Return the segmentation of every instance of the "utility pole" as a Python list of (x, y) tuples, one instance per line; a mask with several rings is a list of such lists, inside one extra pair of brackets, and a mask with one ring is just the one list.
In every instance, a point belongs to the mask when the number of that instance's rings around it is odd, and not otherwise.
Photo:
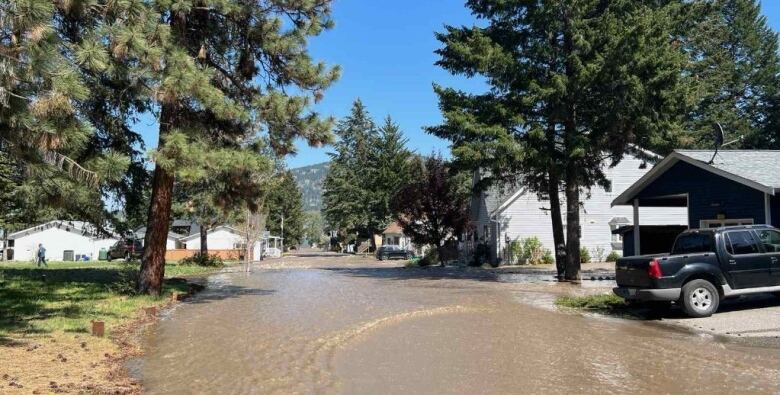
[(282, 212), (281, 217), (281, 253), (285, 252), (284, 251), (284, 215)]

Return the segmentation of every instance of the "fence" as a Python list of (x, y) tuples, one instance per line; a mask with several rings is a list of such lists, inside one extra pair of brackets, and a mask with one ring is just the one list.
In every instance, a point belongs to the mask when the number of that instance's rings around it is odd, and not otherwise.
[[(217, 256), (223, 260), (244, 260), (244, 251), (239, 249), (225, 249), (215, 250), (209, 249), (208, 254)], [(199, 250), (175, 249), (171, 250), (167, 250), (165, 256), (165, 261), (178, 261), (195, 255), (201, 252)]]

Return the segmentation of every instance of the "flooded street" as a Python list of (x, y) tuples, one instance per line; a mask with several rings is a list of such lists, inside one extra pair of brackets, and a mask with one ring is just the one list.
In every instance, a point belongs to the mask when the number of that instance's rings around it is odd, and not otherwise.
[(648, 323), (559, 312), (550, 307), (557, 293), (571, 292), (571, 285), (555, 284), (540, 276), (502, 278), (472, 270), (449, 268), (411, 269), (348, 258), (292, 258), (254, 270), (252, 274), (235, 273), (212, 276), (208, 289), (188, 302), (178, 305), (145, 335), (146, 357), (131, 364), (131, 370), (141, 378), (148, 393), (450, 393), (454, 394), (493, 393), (720, 393), (731, 392), (780, 393), (780, 350), (719, 342), (711, 337), (672, 330)]

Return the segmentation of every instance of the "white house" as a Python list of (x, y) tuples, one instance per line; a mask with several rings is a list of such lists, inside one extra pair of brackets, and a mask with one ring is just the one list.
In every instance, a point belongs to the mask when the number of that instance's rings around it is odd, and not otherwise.
[[(171, 250), (179, 248), (180, 245), (179, 240), (185, 236), (180, 235), (173, 232), (168, 232), (166, 240), (166, 249)], [(145, 241), (146, 227), (141, 227), (134, 231), (135, 238), (140, 239), (144, 243)]]
[(9, 260), (18, 261), (33, 261), (39, 244), (44, 244), (47, 259), (52, 261), (75, 260), (80, 260), (86, 257), (90, 260), (97, 260), (100, 249), (107, 249), (119, 240), (114, 237), (99, 236), (93, 227), (85, 222), (75, 221), (63, 221), (55, 220), (13, 233), (8, 235), (9, 246)]
[[(220, 250), (243, 249), (244, 240), (238, 231), (231, 227), (223, 225), (208, 230), (207, 235), (207, 245), (210, 250)], [(200, 250), (201, 245), (200, 232), (183, 237), (179, 239), (185, 249), (190, 250)]]
[(404, 249), (408, 249), (410, 250), (414, 248), (412, 244), (411, 240), (408, 236), (404, 235), (403, 230), (398, 222), (393, 222), (383, 231), (382, 236), (381, 245), (391, 245), (398, 246)]
[[(474, 236), (478, 240), (489, 244), (492, 261), (500, 261), (507, 244), (513, 240), (537, 236), (545, 248), (554, 251), (554, 247), (549, 206), (549, 201), (540, 200), (536, 194), (522, 187), (502, 193), (497, 189), (485, 191), (472, 198), (471, 207), (472, 222), (476, 228)], [(633, 208), (624, 206), (611, 207), (611, 202), (624, 191), (650, 170), (653, 165), (633, 154), (625, 156), (623, 160), (614, 167), (605, 166), (605, 173), (612, 186), (607, 190), (599, 186), (594, 186), (590, 192), (590, 198), (583, 192), (580, 215), (581, 233), (581, 246), (589, 249), (593, 258), (594, 252), (602, 251), (606, 257), (612, 250), (622, 254), (622, 242), (620, 235), (611, 233), (616, 229), (632, 224)], [(687, 209), (677, 207), (642, 207), (641, 212), (641, 225), (687, 225)], [(561, 193), (561, 199), (564, 227), (566, 222), (565, 197)], [(645, 153), (651, 159), (661, 159), (651, 153)]]

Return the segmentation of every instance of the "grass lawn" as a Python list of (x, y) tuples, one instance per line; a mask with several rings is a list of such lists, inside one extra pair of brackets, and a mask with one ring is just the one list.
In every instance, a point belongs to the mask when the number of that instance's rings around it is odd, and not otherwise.
[(149, 296), (135, 295), (133, 291), (137, 270), (137, 264), (118, 262), (50, 262), (48, 268), (37, 268), (33, 263), (1, 262), (0, 267), (0, 342), (15, 335), (31, 335), (57, 332), (88, 333), (92, 320), (106, 321), (106, 331), (135, 317), (140, 308), (164, 304), (169, 300), (172, 290), (185, 294), (189, 288), (185, 281), (169, 280), (174, 277), (188, 276), (216, 272), (218, 268), (166, 264), (166, 280), (162, 296), (158, 298)]
[(618, 296), (610, 293), (611, 294), (603, 294), (584, 296), (563, 296), (558, 298), (555, 302), (557, 306), (577, 309), (607, 312), (626, 308), (627, 306), (626, 302)]

